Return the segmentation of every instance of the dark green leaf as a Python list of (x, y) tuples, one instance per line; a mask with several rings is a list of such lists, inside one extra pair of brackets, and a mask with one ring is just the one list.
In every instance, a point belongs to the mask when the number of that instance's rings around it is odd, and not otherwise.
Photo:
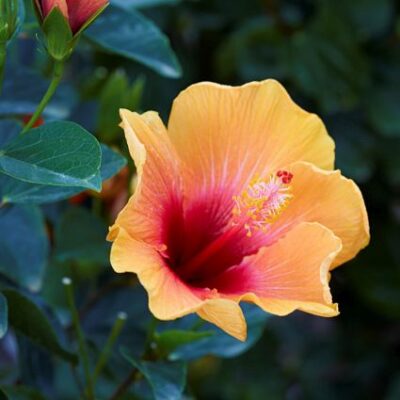
[(337, 12), (333, 3), (323, 2), (324, 5), (316, 16), (313, 22), (307, 29), (296, 32), (291, 38), (289, 48), (287, 64), (293, 81), (304, 95), (308, 96), (317, 101), (323, 112), (335, 112), (341, 110), (351, 110), (359, 103), (364, 92), (368, 88), (370, 77), (368, 62), (351, 29)]
[(175, 330), (168, 330), (157, 334), (156, 333), (155, 340), (158, 348), (163, 354), (167, 354), (179, 347), (215, 335), (214, 331), (206, 332), (208, 331), (197, 331)]
[[(207, 355), (214, 355), (225, 358), (229, 358), (234, 357), (246, 351), (254, 345), (262, 335), (266, 321), (269, 315), (257, 307), (244, 304), (243, 308), (248, 326), (248, 336), (246, 342), (241, 342), (228, 335), (215, 326), (207, 323), (203, 326), (200, 332), (216, 332), (213, 335), (179, 347), (169, 355), (169, 359), (174, 360), (192, 360)], [(177, 321), (172, 324), (182, 328), (193, 325), (193, 318), (187, 318)]]
[(33, 342), (38, 345), (69, 362), (77, 363), (77, 357), (72, 353), (64, 349), (46, 315), (36, 304), (23, 294), (13, 289), (4, 289), (3, 294), (7, 299), (9, 310), (9, 323), (19, 333), (27, 337)]
[(20, 124), (13, 120), (1, 120), (0, 123), (0, 150), (4, 147), (17, 136), (21, 129), (21, 128)]
[(5, 297), (3, 296), (1, 292), (0, 293), (0, 340), (5, 335), (8, 329), (8, 310), (7, 301)]
[(173, 5), (177, 4), (182, 0), (111, 0), (111, 3), (128, 9), (131, 8), (145, 8), (163, 5)]
[(244, 24), (220, 47), (217, 56), (217, 66), (220, 76), (224, 79), (229, 79), (237, 73), (242, 81), (261, 80), (268, 78), (282, 79), (286, 78), (287, 70), (284, 66), (284, 56), (287, 49), (287, 42), (282, 34), (274, 25), (271, 19), (264, 17), (255, 18)]
[(105, 11), (93, 24), (86, 32), (86, 36), (92, 41), (108, 51), (128, 58), (139, 62), (145, 65), (166, 77), (176, 78), (181, 75), (181, 68), (171, 48), (167, 37), (150, 21), (134, 10), (129, 11), (113, 6), (109, 6)]
[(71, 261), (69, 260), (94, 262), (107, 264), (109, 259), (109, 254), (110, 244), (106, 241), (107, 227), (102, 220), (101, 220), (92, 213), (83, 208), (75, 207), (66, 211), (56, 229), (55, 242), (55, 257), (60, 261)]
[(106, 180), (112, 177), (120, 171), (126, 164), (126, 159), (118, 153), (106, 146), (102, 144), (101, 146), (102, 150), (102, 162), (100, 171), (102, 180)]
[(27, 182), (41, 184), (72, 187), (83, 187), (97, 190), (101, 188), (100, 168), (101, 162), (101, 148), (95, 137), (78, 125), (71, 122), (53, 122), (32, 130), (24, 135), (17, 138), (0, 151), (0, 171), (10, 176)]
[(119, 124), (120, 120), (119, 109), (124, 108), (131, 110), (137, 111), (139, 108), (143, 92), (145, 82), (144, 78), (140, 77), (134, 81), (132, 85), (129, 82), (127, 75), (122, 71), (117, 70), (109, 77), (102, 90), (99, 103), (98, 131), (100, 134), (100, 138), (105, 141), (110, 141), (117, 138), (121, 131)]
[(49, 246), (44, 220), (42, 214), (38, 208), (31, 206), (5, 206), (0, 209), (0, 272), (20, 285), (35, 291), (40, 289)]
[(391, 87), (381, 87), (373, 91), (373, 95), (368, 98), (367, 101), (368, 110), (367, 115), (373, 126), (381, 135), (389, 137), (400, 137), (400, 88), (392, 85)]
[(374, 170), (374, 162), (377, 157), (376, 152), (376, 144), (374, 138), (366, 128), (362, 124), (360, 120), (350, 115), (336, 115), (332, 118), (327, 118), (325, 122), (327, 122), (328, 130), (335, 140), (336, 148), (336, 164), (337, 168), (341, 169), (344, 175), (354, 179), (359, 182), (365, 182), (371, 177)]
[[(45, 79), (35, 71), (27, 68), (20, 64), (16, 65), (12, 62), (13, 60), (9, 57), (7, 61), (3, 89), (0, 98), (0, 115), (10, 116), (25, 116), (33, 113), (48, 87), (49, 83), (47, 79)], [(61, 84), (50, 102), (43, 113), (43, 118), (60, 119), (65, 119), (69, 116), (71, 109), (75, 103), (76, 99), (71, 87), (65, 84)]]
[(182, 362), (164, 362), (160, 361), (156, 362), (141, 361), (137, 361), (132, 358), (125, 349), (121, 349), (122, 354), (126, 359), (129, 362), (141, 372), (151, 387), (153, 395), (155, 400), (173, 400), (180, 399), (182, 396), (186, 381), (186, 364)]
[(346, 0), (342, 0), (335, 3), (335, 6), (341, 10), (344, 15), (348, 17), (348, 23), (352, 25), (358, 36), (362, 40), (381, 35), (389, 28), (394, 10), (394, 3), (390, 0), (356, 0), (350, 1)]
[[(5, 175), (0, 175), (0, 197), (3, 203), (32, 204), (42, 204), (67, 199), (85, 190), (85, 188), (64, 187), (41, 185), (24, 182)], [(102, 157), (100, 173), (103, 181), (110, 178), (120, 171), (120, 170), (126, 163), (126, 159), (108, 147), (102, 144), (101, 146), (102, 152)]]
[[(29, 387), (19, 386), (4, 386), (3, 385), (2, 390), (5, 395), (5, 399), (12, 400), (46, 400), (46, 399), (41, 393), (34, 389)], [(1, 398), (0, 396), (0, 400), (2, 400)]]

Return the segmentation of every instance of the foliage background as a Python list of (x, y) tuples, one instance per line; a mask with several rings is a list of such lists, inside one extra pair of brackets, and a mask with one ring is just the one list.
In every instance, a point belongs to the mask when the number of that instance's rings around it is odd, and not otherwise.
[[(359, 184), (364, 194), (371, 223), (371, 245), (353, 261), (334, 272), (331, 283), (334, 297), (341, 307), (341, 316), (328, 320), (298, 313), (286, 318), (269, 317), (260, 340), (245, 353), (240, 355), (235, 343), (223, 340), (206, 344), (216, 356), (208, 355), (197, 341), (175, 352), (175, 359), (194, 358), (189, 365), (185, 397), (214, 400), (271, 399), (377, 399), (394, 400), (400, 398), (400, 192), (400, 12), (395, 0), (284, 0), (216, 0), (188, 1), (137, 0), (132, 2), (114, 1), (128, 7), (137, 8), (169, 37), (182, 67), (182, 76), (173, 78), (164, 75), (179, 75), (179, 68), (161, 75), (125, 57), (105, 53), (89, 40), (82, 40), (70, 63), (63, 85), (45, 119), (68, 119), (79, 123), (108, 145), (126, 151), (118, 124), (117, 109), (121, 106), (139, 110), (159, 110), (166, 121), (173, 98), (190, 83), (205, 80), (236, 84), (273, 77), (280, 80), (297, 102), (322, 116), (337, 144), (337, 167)], [(132, 278), (113, 274), (108, 265), (108, 246), (104, 241), (106, 226), (112, 219), (106, 198), (89, 196), (74, 202), (63, 201), (42, 206), (39, 215), (28, 215), (39, 224), (44, 215), (50, 240), (38, 255), (38, 244), (32, 257), (43, 257), (39, 282), (33, 282), (34, 301), (49, 315), (60, 341), (73, 347), (68, 329), (69, 314), (60, 282), (62, 275), (72, 276), (83, 323), (94, 356), (101, 348), (118, 311), (128, 312), (128, 321), (119, 342), (135, 357), (144, 346), (148, 318), (143, 291)], [(10, 387), (16, 383), (34, 388), (48, 399), (77, 399), (69, 382), (72, 378), (67, 364), (11, 331), (0, 342), (0, 383), (7, 385), (9, 398), (34, 398), (24, 392), (27, 397), (17, 397)], [(14, 65), (21, 64), (45, 78), (50, 71), (44, 50), (37, 51), (36, 29), (29, 16), (8, 56)], [(104, 399), (124, 378), (129, 367), (117, 348), (98, 386)], [(42, 91), (36, 77), (28, 81), (13, 77), (23, 87), (22, 94), (33, 101)], [(148, 389), (135, 384), (127, 398), (149, 398)], [(31, 234), (20, 231), (18, 245), (21, 250), (30, 247), (21, 238), (33, 239)], [(1, 241), (15, 226), (15, 220), (8, 227), (3, 219), (1, 227)], [(0, 100), (0, 114), (7, 117), (7, 99)], [(258, 334), (265, 322), (256, 315), (254, 325)], [(173, 325), (173, 329), (190, 326), (186, 320)], [(13, 98), (13, 107), (19, 104), (24, 112), (30, 108)], [(6, 263), (0, 259), (0, 271)], [(169, 327), (161, 324), (159, 332)], [(8, 75), (20, 72), (14, 69)]]

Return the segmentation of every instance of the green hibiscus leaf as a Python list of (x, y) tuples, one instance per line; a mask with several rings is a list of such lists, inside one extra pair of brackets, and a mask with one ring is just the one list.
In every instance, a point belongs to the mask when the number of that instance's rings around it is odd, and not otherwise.
[(140, 372), (145, 378), (151, 388), (152, 393), (155, 400), (171, 400), (180, 399), (185, 387), (187, 368), (185, 362), (166, 362), (160, 361), (156, 362), (144, 361), (137, 361), (130, 356), (126, 349), (121, 349), (122, 354), (127, 361), (140, 371)]
[(101, 188), (100, 168), (101, 162), (101, 148), (95, 137), (77, 124), (70, 122), (53, 122), (32, 130), (22, 136), (18, 137), (0, 151), (0, 172), (23, 181), (33, 183), (59, 186), (82, 187), (97, 190)]
[(76, 355), (64, 349), (53, 328), (46, 314), (30, 299), (19, 291), (10, 288), (2, 290), (3, 294), (7, 299), (9, 311), (9, 323), (17, 332), (27, 337), (34, 343), (69, 362), (76, 363), (77, 359)]
[(181, 76), (181, 68), (170, 46), (168, 38), (150, 21), (138, 12), (133, 10), (126, 10), (111, 5), (105, 11), (93, 24), (85, 33), (89, 39), (111, 53), (117, 54), (144, 64), (155, 71), (164, 76), (172, 78), (177, 78)]
[(110, 244), (106, 241), (107, 229), (107, 225), (92, 213), (82, 208), (74, 207), (67, 210), (64, 214), (59, 224), (56, 228), (55, 242), (56, 242), (55, 256), (58, 261), (69, 261), (73, 260), (78, 261), (94, 262), (106, 264), (109, 259)]
[[(25, 182), (5, 175), (0, 176), (0, 198), (3, 203), (32, 204), (41, 204), (63, 200), (78, 194), (86, 189), (83, 187), (79, 188), (73, 187), (66, 187), (42, 185)], [(100, 172), (101, 178), (103, 181), (110, 178), (120, 171), (122, 167), (126, 165), (126, 159), (119, 154), (103, 144), (101, 145), (102, 157)]]
[[(246, 342), (241, 342), (225, 333), (215, 326), (208, 323), (205, 323), (198, 332), (207, 332), (208, 335), (195, 341), (180, 346), (170, 353), (169, 360), (192, 360), (207, 355), (215, 355), (224, 358), (228, 358), (235, 357), (245, 352), (249, 349), (258, 341), (262, 334), (269, 315), (257, 307), (246, 304), (242, 307), (245, 315), (248, 327), (248, 336)], [(196, 317), (191, 316), (172, 322), (170, 326), (175, 326), (183, 329), (187, 327), (193, 326)], [(215, 334), (210, 335), (210, 331)]]
[(42, 279), (47, 258), (49, 245), (43, 217), (39, 209), (33, 206), (7, 206), (0, 208), (0, 273), (6, 276), (16, 283), (31, 290), (39, 290), (42, 283)]
[(7, 301), (5, 297), (0, 292), (0, 340), (5, 335), (8, 329), (8, 310)]

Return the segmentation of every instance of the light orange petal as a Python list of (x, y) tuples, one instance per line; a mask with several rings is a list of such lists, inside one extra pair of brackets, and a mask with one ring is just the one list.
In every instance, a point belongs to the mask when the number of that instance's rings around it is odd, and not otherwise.
[(200, 317), (205, 320), (214, 324), (232, 336), (242, 341), (245, 341), (247, 336), (247, 327), (244, 315), (240, 307), (237, 302), (228, 299), (216, 298), (207, 301), (197, 312)]
[(115, 271), (120, 273), (125, 272), (129, 272), (136, 273), (141, 283), (147, 291), (149, 300), (149, 307), (154, 316), (161, 320), (170, 320), (195, 312), (205, 303), (201, 298), (201, 293), (196, 294), (196, 290), (189, 287), (182, 282), (165, 263), (159, 253), (151, 246), (133, 239), (123, 228), (117, 228), (115, 234), (115, 239), (111, 251), (111, 263)]
[[(329, 169), (333, 168), (334, 158), (334, 143), (328, 135), (322, 122), (316, 115), (306, 112), (293, 102), (284, 88), (277, 81), (268, 80), (261, 82), (253, 82), (240, 87), (231, 87), (206, 82), (193, 85), (181, 93), (174, 101), (168, 126), (170, 137), (180, 157), (192, 173), (187, 179), (188, 185), (198, 193), (205, 188), (215, 190), (222, 187), (226, 192), (230, 186), (240, 193), (242, 184), (255, 175), (262, 175), (267, 171), (274, 171), (287, 164), (302, 160), (311, 162), (323, 168)], [(229, 192), (226, 198), (232, 198)]]
[(358, 187), (353, 181), (342, 176), (339, 171), (325, 171), (307, 163), (296, 163), (289, 167), (294, 176), (291, 184), (293, 197), (288, 207), (272, 227), (274, 235), (281, 235), (291, 229), (297, 224), (303, 222), (318, 222), (331, 230), (341, 239), (343, 246), (342, 250), (333, 263), (333, 268), (351, 259), (363, 248), (368, 244), (370, 238), (368, 217), (362, 195)]
[[(179, 162), (176, 154), (168, 138), (165, 127), (156, 113), (150, 112), (141, 115), (125, 110), (121, 110), (122, 123), (130, 153), (136, 165), (138, 177), (136, 189), (134, 194), (116, 220), (115, 226), (121, 226), (129, 233), (131, 237), (154, 245), (161, 249), (165, 244), (163, 228), (170, 225), (170, 218), (182, 214)], [(113, 227), (108, 239), (113, 240)]]
[(246, 257), (240, 265), (233, 267), (217, 278), (213, 283), (220, 293), (229, 298), (239, 301), (243, 300), (253, 302), (269, 313), (280, 315), (286, 315), (296, 310), (300, 310), (322, 316), (334, 316), (338, 314), (337, 305), (332, 303), (332, 299), (328, 283), (330, 278), (329, 269), (334, 259), (341, 249), (341, 241), (328, 229), (318, 223), (303, 223), (298, 225), (283, 238), (274, 244), (263, 248), (255, 255)]

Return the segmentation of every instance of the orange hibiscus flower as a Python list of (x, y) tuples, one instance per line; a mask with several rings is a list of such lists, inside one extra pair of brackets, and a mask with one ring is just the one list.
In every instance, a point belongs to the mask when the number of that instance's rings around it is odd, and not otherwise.
[(296, 310), (327, 317), (338, 315), (337, 305), (333, 303), (328, 284), (331, 270), (355, 256), (369, 241), (368, 219), (362, 196), (355, 183), (334, 170), (334, 144), (320, 119), (297, 106), (278, 82), (269, 80), (236, 87), (231, 87), (208, 83), (195, 84), (181, 93), (174, 102), (167, 130), (155, 111), (140, 115), (126, 110), (121, 111), (122, 123), (131, 154), (137, 167), (138, 184), (135, 192), (110, 229), (109, 240), (113, 241), (111, 263), (116, 272), (135, 272), (148, 293), (150, 310), (159, 320), (171, 320), (194, 312), (240, 340), (246, 339), (246, 322), (239, 305), (241, 301), (253, 302), (267, 312), (278, 315), (286, 315)]

